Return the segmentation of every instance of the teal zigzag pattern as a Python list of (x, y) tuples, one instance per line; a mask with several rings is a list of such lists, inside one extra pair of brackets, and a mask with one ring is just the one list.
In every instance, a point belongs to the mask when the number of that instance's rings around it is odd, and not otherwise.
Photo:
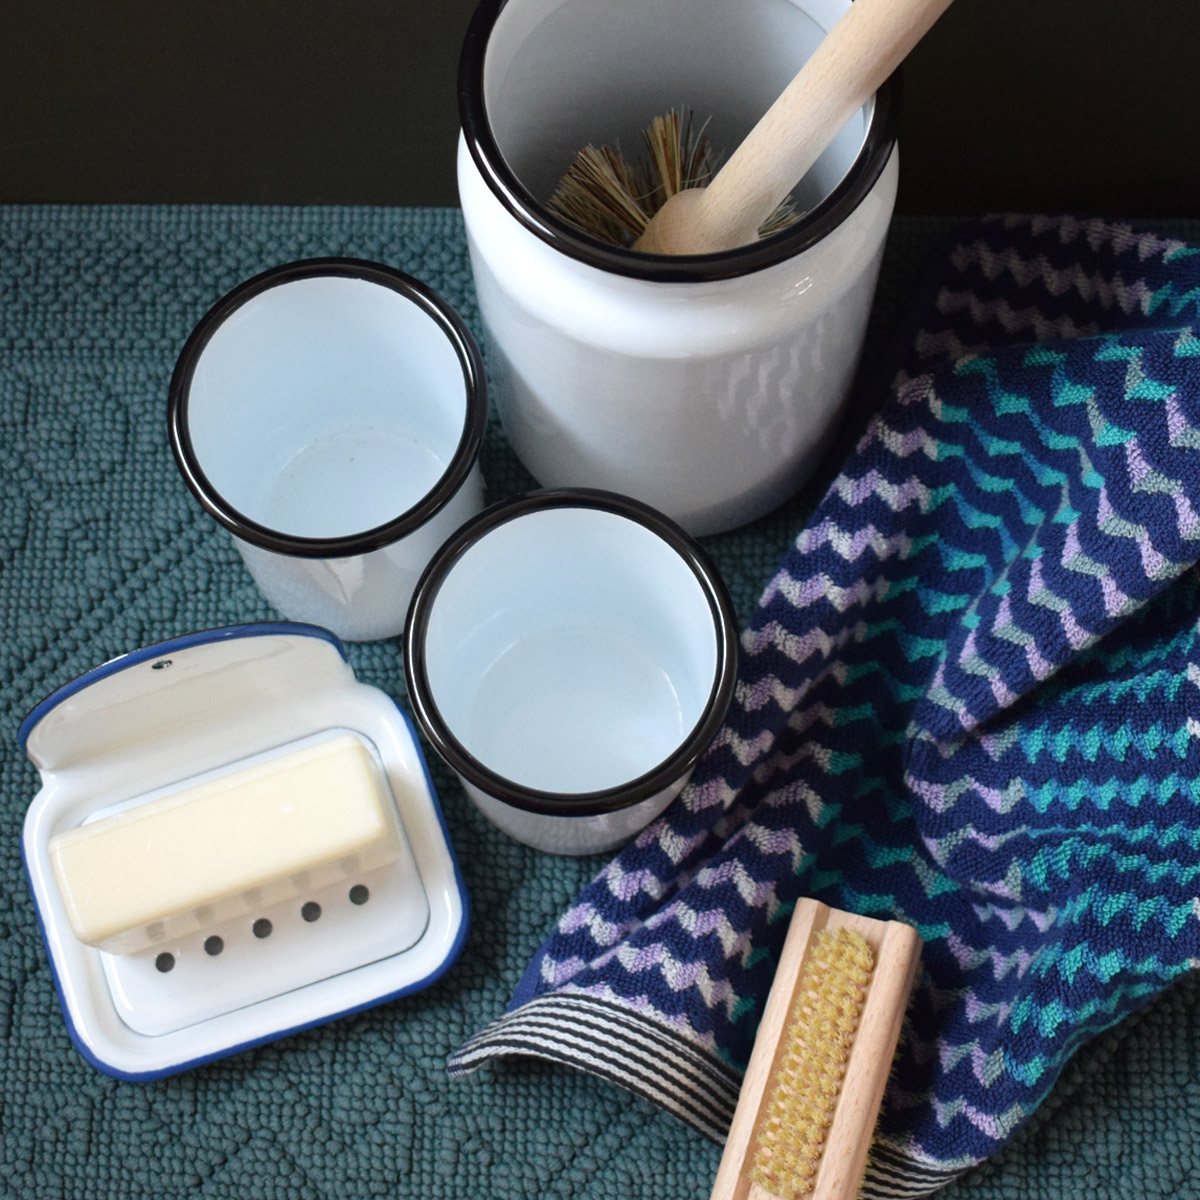
[[(802, 893), (871, 916), (911, 921), (925, 938), (924, 961), (877, 1139), (880, 1167), (867, 1182), (867, 1194), (921, 1194), (994, 1152), (1040, 1104), (1070, 1053), (1200, 961), (1200, 374), (1200, 261), (1194, 247), (1099, 222), (1004, 217), (965, 230), (883, 403), (769, 586), (744, 641), (740, 685), (728, 720), (680, 800), (585, 889), (532, 962), (508, 1016), (467, 1045), (451, 1064), (458, 1071), (530, 1044), (525, 1006), (548, 994), (611, 1004), (732, 1070), (744, 1067), (794, 899)], [(522, 1046), (505, 1037), (505, 1021), (524, 1020)]]

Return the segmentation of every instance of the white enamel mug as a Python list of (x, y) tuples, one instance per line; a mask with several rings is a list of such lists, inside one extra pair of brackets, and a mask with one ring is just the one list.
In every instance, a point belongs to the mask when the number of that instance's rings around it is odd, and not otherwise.
[(725, 717), (736, 679), (737, 637), (732, 605), (717, 570), (697, 544), (676, 524), (634, 500), (584, 488), (538, 491), (493, 506), (458, 531), (435, 557), (415, 592), (405, 632), (405, 669), (409, 696), (419, 725), (485, 816), (511, 836), (540, 850), (575, 855), (608, 851), (625, 842), (663, 810), (684, 784)]
[(409, 276), (378, 264), (340, 258), (308, 260), (274, 268), (234, 288), (201, 319), (182, 350), (170, 385), (169, 424), (172, 448), (184, 479), (205, 509), (229, 530), (254, 580), (275, 609), (290, 619), (322, 625), (348, 641), (379, 639), (400, 633), (414, 586), (432, 555), (449, 534), (482, 507), (483, 485), (477, 462), (487, 418), (486, 382), (478, 349), (461, 319), (428, 287)]
[(756, 244), (716, 255), (664, 258), (612, 247), (579, 234), (546, 210), (545, 202), (576, 153), (587, 144), (618, 144), (632, 156), (649, 119), (683, 103), (708, 124), (713, 145), (731, 152), (849, 5), (847, 0), (483, 0), (468, 31), (460, 65), (459, 187), (479, 304), (493, 353), (490, 359), (498, 411), (516, 453), (543, 486), (591, 485), (637, 496), (700, 535), (727, 530), (766, 514), (798, 489), (820, 461), (856, 368), (896, 191), (896, 94), (889, 82), (839, 135), (794, 194), (805, 215), (798, 224)]

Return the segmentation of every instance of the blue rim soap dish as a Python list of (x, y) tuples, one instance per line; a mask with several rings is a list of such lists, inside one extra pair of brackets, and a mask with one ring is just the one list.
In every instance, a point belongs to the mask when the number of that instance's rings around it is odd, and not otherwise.
[[(423, 988), (447, 970), (463, 947), (469, 904), (423, 755), (408, 716), (384, 692), (357, 680), (338, 638), (320, 627), (280, 622), (220, 628), (165, 641), (104, 663), (60, 688), (35, 708), (20, 727), (19, 742), (43, 779), (24, 821), (23, 857), (68, 1030), (81, 1055), (103, 1072), (126, 1080), (159, 1078)], [(337, 843), (338, 823), (351, 808), (352, 782), (369, 797), (357, 804), (368, 842)], [(344, 795), (310, 784), (321, 758), (354, 768)], [(153, 907), (164, 887), (176, 894), (161, 912)], [(110, 854), (116, 886), (104, 877)], [(118, 913), (113, 930), (100, 919)]]

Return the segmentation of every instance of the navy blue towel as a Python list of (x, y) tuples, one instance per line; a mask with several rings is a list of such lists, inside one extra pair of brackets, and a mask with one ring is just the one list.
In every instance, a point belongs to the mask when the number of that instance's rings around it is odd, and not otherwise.
[(1076, 1048), (1150, 999), (1200, 959), (1200, 629), (1200, 248), (1097, 221), (998, 217), (963, 231), (899, 360), (864, 434), (767, 587), (745, 639), (734, 709), (681, 798), (580, 893), (532, 962), (507, 1012), (451, 1058), (457, 1074), (502, 1054), (535, 1053), (605, 1075), (649, 1096), (716, 1140), (724, 1136), (794, 900), (804, 894), (861, 914), (914, 923), (926, 946), (873, 1154), (866, 1195), (927, 1193), (999, 1150), (1037, 1107)]

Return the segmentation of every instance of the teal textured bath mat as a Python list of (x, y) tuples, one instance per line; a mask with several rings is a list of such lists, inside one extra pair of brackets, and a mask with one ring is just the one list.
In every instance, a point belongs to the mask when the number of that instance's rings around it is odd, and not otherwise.
[[(0, 692), (0, 872), (0, 1197), (76, 1200), (104, 1197), (352, 1198), (373, 1196), (503, 1200), (530, 1197), (706, 1198), (719, 1156), (712, 1144), (648, 1102), (589, 1076), (539, 1063), (514, 1061), (456, 1081), (445, 1074), (446, 1056), (503, 1009), (533, 952), (601, 860), (557, 860), (518, 846), (481, 819), (431, 754), (430, 763), (474, 909), (472, 929), (459, 963), (430, 990), (173, 1078), (146, 1084), (123, 1083), (99, 1074), (76, 1054), (65, 1031), (20, 863), (20, 821), (39, 783), (14, 740), (21, 717), (49, 690), (111, 656), (188, 630), (271, 617), (225, 534), (202, 514), (178, 478), (165, 441), (165, 395), (174, 358), (192, 324), (219, 295), (248, 274), (289, 259), (339, 253), (381, 260), (428, 281), (478, 330), (461, 221), (454, 209), (0, 208)], [(1200, 988), (1189, 980), (1079, 1054), (1028, 1129), (1001, 1157), (946, 1190), (953, 1197), (1200, 1196)], [(749, 530), (708, 540), (744, 621), (815, 496), (815, 487)], [(892, 233), (867, 357), (876, 356), (947, 222), (898, 220)], [(404, 700), (399, 645), (394, 641), (349, 648), (358, 676)], [(532, 485), (493, 425), (482, 462), (492, 499)], [(1172, 230), (1194, 239), (1197, 227), (1176, 223)]]

